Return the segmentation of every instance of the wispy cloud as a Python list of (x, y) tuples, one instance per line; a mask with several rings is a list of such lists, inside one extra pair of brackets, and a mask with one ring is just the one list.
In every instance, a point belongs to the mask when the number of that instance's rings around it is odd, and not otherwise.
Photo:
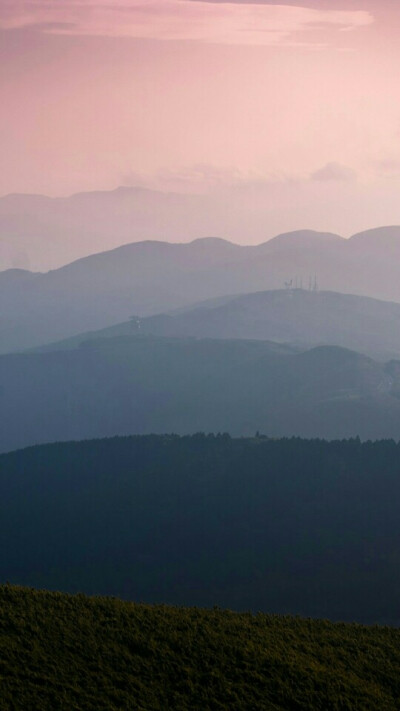
[(379, 177), (383, 178), (396, 179), (400, 178), (400, 158), (397, 156), (391, 156), (393, 157), (379, 159), (374, 161), (372, 165), (373, 165), (374, 173)]
[(303, 32), (314, 36), (322, 28), (324, 32), (348, 30), (366, 27), (373, 22), (372, 14), (363, 10), (321, 10), (298, 6), (232, 2), (222, 3), (182, 0), (119, 0), (104, 2), (97, 0), (27, 0), (0, 0), (0, 29), (34, 28), (44, 32), (86, 35), (127, 37), (162, 40), (180, 40), (239, 45), (275, 45), (296, 43)]
[(212, 192), (234, 187), (251, 184), (260, 181), (265, 182), (266, 177), (252, 171), (245, 171), (233, 166), (219, 166), (203, 163), (198, 163), (193, 165), (183, 166), (176, 168), (165, 168), (152, 174), (144, 174), (132, 171), (121, 176), (124, 185), (138, 186), (162, 190), (169, 190), (188, 193), (197, 193)]
[(336, 162), (328, 163), (311, 174), (310, 178), (314, 181), (354, 181), (357, 177), (356, 172), (351, 168)]
[(237, 189), (248, 190), (263, 190), (267, 189), (274, 191), (277, 187), (296, 188), (317, 183), (357, 182), (357, 173), (353, 168), (332, 161), (310, 174), (302, 173), (268, 173), (251, 170), (245, 171), (233, 166), (220, 166), (204, 163), (165, 169), (160, 170), (152, 174), (146, 174), (134, 171), (121, 175), (122, 184), (137, 187), (144, 187), (157, 190), (190, 193), (219, 193)]

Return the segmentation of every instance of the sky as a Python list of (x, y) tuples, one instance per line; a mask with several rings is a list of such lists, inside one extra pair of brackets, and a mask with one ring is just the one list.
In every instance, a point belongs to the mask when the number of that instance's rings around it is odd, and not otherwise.
[(396, 0), (309, 0), (237, 2), (187, 0), (0, 0), (0, 152), (1, 158), (0, 195), (19, 192), (59, 196), (87, 190), (108, 190), (120, 185), (143, 186), (160, 190), (218, 195), (253, 195), (294, 211), (310, 223), (312, 202), (319, 201), (316, 216), (324, 229), (340, 228), (345, 233), (377, 224), (400, 223), (400, 86), (397, 74), (400, 63), (400, 2)]

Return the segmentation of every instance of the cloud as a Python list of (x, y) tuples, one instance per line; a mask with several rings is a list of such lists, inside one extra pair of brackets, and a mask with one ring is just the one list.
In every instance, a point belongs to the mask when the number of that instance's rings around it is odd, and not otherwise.
[(396, 178), (400, 177), (400, 158), (385, 158), (374, 162), (374, 166), (375, 170), (379, 176), (383, 177)]
[(357, 176), (356, 172), (351, 168), (336, 162), (330, 162), (325, 165), (311, 174), (310, 179), (314, 181), (352, 181), (356, 180)]
[(314, 183), (316, 189), (318, 183), (357, 182), (357, 173), (353, 169), (335, 162), (330, 162), (311, 174), (263, 173), (252, 170), (245, 171), (233, 166), (221, 166), (204, 163), (165, 169), (149, 174), (132, 171), (121, 176), (122, 183), (126, 185), (168, 191), (200, 194), (201, 193), (221, 193), (232, 190), (239, 191), (263, 191), (267, 189), (271, 192), (281, 188), (298, 190)]
[(372, 14), (363, 10), (321, 10), (301, 6), (260, 4), (256, 2), (209, 2), (201, 0), (117, 0), (102, 3), (97, 0), (24, 0), (0, 0), (0, 29), (30, 28), (53, 33), (126, 37), (161, 40), (179, 40), (238, 45), (274, 45), (299, 43), (300, 33), (315, 34), (318, 30), (339, 31), (366, 27), (373, 22)]
[(133, 171), (123, 175), (122, 180), (123, 184), (138, 187), (143, 187), (165, 191), (172, 191), (197, 194), (222, 191), (234, 187), (252, 185), (260, 181), (265, 182), (266, 178), (252, 171), (243, 171), (231, 166), (219, 166), (203, 163), (160, 170), (153, 174), (145, 174)]

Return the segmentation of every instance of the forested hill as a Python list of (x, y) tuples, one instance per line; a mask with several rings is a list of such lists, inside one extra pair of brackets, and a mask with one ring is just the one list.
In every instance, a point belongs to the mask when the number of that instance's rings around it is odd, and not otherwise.
[(324, 710), (393, 711), (400, 709), (400, 631), (395, 629), (337, 624), (296, 618), (232, 613), (218, 609), (206, 610), (132, 604), (109, 598), (91, 598), (30, 590), (6, 585), (0, 588), (0, 708), (9, 711), (55, 711), (129, 711), (212, 711), (228, 709), (238, 711), (319, 711)]
[(390, 441), (362, 443), (358, 440), (328, 442), (294, 439), (270, 440), (262, 438), (232, 439), (228, 435), (162, 436), (133, 437), (40, 446), (0, 456), (0, 580), (48, 589), (113, 595), (146, 602), (228, 607), (232, 609), (284, 613), (351, 621), (398, 624), (400, 591), (400, 445)]

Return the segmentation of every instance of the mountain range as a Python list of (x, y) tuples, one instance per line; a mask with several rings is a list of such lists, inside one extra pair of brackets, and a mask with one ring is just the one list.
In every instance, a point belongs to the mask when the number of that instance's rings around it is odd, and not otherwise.
[(69, 197), (50, 197), (43, 195), (21, 194), (10, 194), (0, 198), (0, 269), (17, 268), (46, 271), (95, 252), (114, 248), (124, 243), (152, 239), (187, 241), (189, 225), (193, 225), (195, 213), (197, 220), (197, 231), (193, 236), (201, 237), (208, 234), (213, 222), (208, 220), (204, 200), (201, 196), (162, 192), (140, 188), (120, 187), (114, 190), (77, 193)]
[(77, 347), (87, 341), (100, 339), (143, 334), (160, 336), (231, 339), (252, 339), (273, 341), (305, 349), (313, 346), (336, 345), (351, 349), (381, 360), (400, 359), (400, 304), (364, 297), (333, 292), (307, 290), (298, 288), (254, 293), (208, 300), (194, 307), (143, 318), (135, 318), (108, 328), (88, 332), (38, 348), (37, 351), (63, 350)]
[(309, 287), (361, 295), (400, 302), (400, 227), (389, 227), (370, 231), (345, 240), (335, 234), (304, 231), (283, 235), (257, 246), (241, 246), (216, 238), (202, 239), (186, 244), (173, 244), (162, 242), (139, 242), (81, 259), (61, 268), (44, 273), (35, 273), (24, 270), (7, 270), (0, 273), (0, 352), (8, 352), (33, 347), (72, 336), (84, 331), (103, 328), (129, 319), (132, 315), (143, 317), (187, 307), (203, 300), (260, 291), (282, 289), (284, 285)]
[(137, 433), (142, 434), (172, 432), (184, 434), (200, 431), (248, 435), (259, 431), (270, 436), (288, 436), (321, 437), (329, 439), (358, 436), (363, 439), (400, 438), (400, 362), (394, 361), (385, 364), (355, 352), (335, 346), (320, 347), (304, 351), (288, 346), (262, 341), (180, 338), (132, 335), (90, 341), (75, 349), (39, 353), (9, 354), (0, 357), (0, 452), (39, 443)]
[[(50, 197), (43, 195), (13, 193), (0, 198), (0, 270), (20, 268), (46, 272), (93, 253), (112, 249), (126, 243), (148, 240), (160, 240), (170, 242), (189, 242), (198, 238), (218, 236), (238, 243), (255, 244), (269, 240), (280, 231), (288, 232), (300, 225), (314, 228), (327, 222), (326, 208), (321, 209), (321, 200), (326, 199), (322, 184), (313, 183), (315, 190), (307, 197), (308, 206), (304, 211), (298, 203), (297, 187), (285, 184), (290, 194), (283, 200), (269, 191), (245, 186), (203, 194), (168, 192), (140, 187), (121, 186), (116, 189), (77, 193), (68, 197)], [(333, 224), (345, 224), (346, 220), (333, 216)], [(368, 225), (363, 216), (357, 223)]]

